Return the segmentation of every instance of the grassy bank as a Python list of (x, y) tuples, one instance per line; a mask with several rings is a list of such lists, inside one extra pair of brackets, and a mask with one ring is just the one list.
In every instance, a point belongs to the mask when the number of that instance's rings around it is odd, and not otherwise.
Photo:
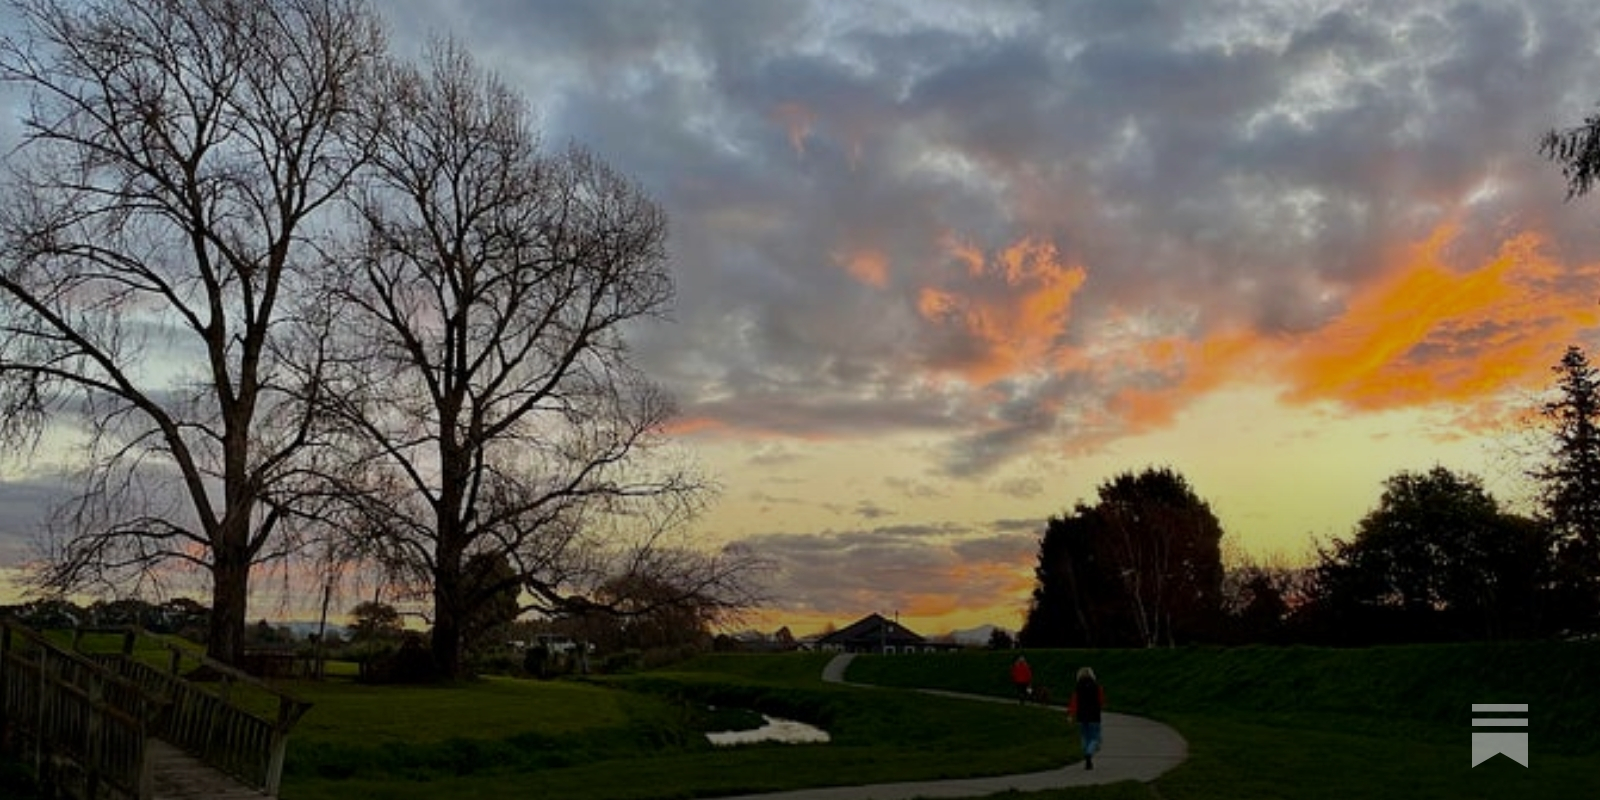
[[(1600, 753), (1600, 643), (1531, 642), (1409, 646), (1356, 649), (1293, 647), (1196, 648), (1090, 651), (1043, 651), (1026, 653), (1038, 682), (1060, 696), (1069, 689), (1078, 666), (1089, 665), (1102, 677), (1112, 704), (1120, 710), (1157, 716), (1250, 714), (1254, 719), (1311, 714), (1351, 732), (1396, 727), (1442, 733), (1453, 743), (1469, 732), (1472, 703), (1529, 703), (1530, 737), (1537, 752), (1560, 754)], [(939, 688), (1009, 696), (1011, 690), (1006, 675), (1014, 653), (973, 652), (952, 654), (858, 658), (848, 676), (851, 680), (887, 685)]]
[[(852, 784), (1035, 770), (1061, 764), (1076, 750), (1057, 713), (822, 684), (823, 655), (709, 658), (672, 670), (580, 683), (493, 679), (452, 687), (420, 688), (369, 687), (338, 681), (297, 684), (293, 690), (316, 704), (293, 735), (282, 797), (288, 800), (359, 797), (398, 800), (452, 798), (609, 798), (615, 800), (700, 797), (825, 785)], [(756, 745), (727, 750), (713, 749), (696, 726), (707, 704), (744, 707), (821, 725), (834, 739), (827, 745)]]
[[(1113, 709), (1152, 716), (1173, 724), (1190, 742), (1190, 760), (1156, 782), (1148, 796), (1177, 800), (1222, 800), (1226, 798), (1555, 798), (1600, 796), (1600, 772), (1593, 768), (1600, 751), (1600, 647), (1595, 644), (1527, 643), (1402, 647), (1342, 650), (1310, 648), (1185, 649), (1140, 651), (1040, 651), (1027, 654), (1041, 681), (1059, 697), (1080, 665), (1092, 665), (1104, 680)], [(1007, 694), (1006, 672), (1012, 653), (963, 654), (859, 658), (847, 677), (855, 681)], [(1530, 769), (1500, 757), (1470, 769), (1471, 704), (1481, 702), (1529, 703)], [(1080, 797), (1071, 791), (1032, 796), (1039, 800)]]

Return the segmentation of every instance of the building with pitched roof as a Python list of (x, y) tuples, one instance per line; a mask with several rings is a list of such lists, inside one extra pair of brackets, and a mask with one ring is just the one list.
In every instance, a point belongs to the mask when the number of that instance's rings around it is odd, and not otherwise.
[(850, 625), (816, 639), (815, 649), (832, 652), (861, 653), (894, 653), (919, 652), (943, 649), (898, 622), (874, 613)]

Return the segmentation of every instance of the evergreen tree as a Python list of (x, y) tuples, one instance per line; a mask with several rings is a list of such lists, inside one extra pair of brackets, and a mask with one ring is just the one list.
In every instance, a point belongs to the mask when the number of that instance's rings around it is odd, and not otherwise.
[(1553, 441), (1549, 461), (1532, 472), (1540, 484), (1543, 510), (1556, 534), (1556, 578), (1557, 606), (1565, 610), (1567, 618), (1561, 621), (1569, 627), (1593, 628), (1600, 608), (1600, 378), (1581, 347), (1570, 345), (1554, 370), (1558, 376), (1556, 397), (1543, 405), (1542, 412), (1549, 425)]

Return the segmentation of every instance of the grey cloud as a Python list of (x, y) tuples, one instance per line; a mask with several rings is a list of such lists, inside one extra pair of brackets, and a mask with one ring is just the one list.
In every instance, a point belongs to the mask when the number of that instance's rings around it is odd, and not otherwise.
[(1020, 499), (1030, 499), (1041, 495), (1044, 491), (1043, 482), (1036, 478), (1014, 478), (1003, 481), (996, 485), (996, 490), (1003, 494)]
[(967, 478), (983, 476), (1015, 455), (1051, 439), (1070, 439), (1075, 433), (1075, 414), (1068, 410), (1081, 398), (1094, 397), (1094, 388), (1084, 374), (1071, 373), (1037, 382), (1008, 382), (1000, 387), (1006, 399), (983, 408), (981, 420), (968, 431), (951, 439), (941, 465), (942, 472), (950, 477)]
[(0, 481), (0, 567), (14, 567), (36, 555), (36, 545), (40, 541), (51, 510), (73, 497), (73, 489), (61, 477), (47, 476), (10, 477)]
[[(949, 437), (941, 474), (965, 479), (985, 476), (1046, 436), (1071, 447), (1118, 433), (1092, 415), (1128, 385), (1159, 391), (1178, 375), (1058, 371), (1047, 380), (931, 388), (926, 370), (972, 363), (983, 342), (920, 317), (917, 293), (962, 275), (939, 242), (951, 234), (990, 253), (1032, 236), (1087, 270), (1059, 344), (1094, 346), (1114, 309), (1158, 318), (1177, 336), (1240, 329), (1286, 337), (1324, 326), (1394, 249), (1455, 213), (1464, 231), (1453, 255), (1475, 265), (1510, 230), (1538, 224), (1566, 258), (1600, 258), (1590, 211), (1565, 202), (1558, 172), (1535, 151), (1541, 131), (1578, 122), (1594, 103), (1600, 10), (1588, 3), (1316, 3), (1285, 7), (1268, 1), (1215, 4), (1091, 0), (1033, 5), (752, 3), (473, 2), (447, 6), (410, 0), (387, 7), (401, 40), (414, 42), (438, 27), (468, 38), (485, 63), (528, 94), (552, 143), (576, 138), (637, 180), (667, 207), (678, 299), (675, 322), (637, 340), (638, 359), (680, 397), (685, 413), (749, 430), (799, 436), (925, 431)], [(836, 262), (856, 249), (883, 256), (884, 284), (866, 285)], [(798, 153), (788, 126), (801, 121), (808, 130)], [(1465, 198), (1488, 180), (1496, 189), (1468, 205)], [(961, 283), (964, 292), (1005, 289)]]
[(1025, 532), (1032, 534), (1041, 534), (1046, 524), (1046, 520), (1040, 519), (997, 519), (988, 524), (990, 528), (998, 532), (1006, 532), (1010, 533)]
[(853, 514), (864, 519), (874, 520), (886, 517), (894, 516), (896, 512), (890, 509), (886, 508), (871, 500), (864, 499), (857, 502)]
[(893, 476), (884, 478), (884, 484), (907, 498), (916, 499), (925, 499), (942, 497), (944, 493), (939, 487), (929, 483), (911, 478), (900, 476)]
[(954, 545), (951, 550), (960, 558), (970, 562), (1012, 564), (1028, 564), (1036, 555), (1039, 547), (1037, 534), (1030, 532), (1026, 534), (1010, 533), (964, 539)]
[(846, 617), (877, 610), (907, 609), (916, 597), (943, 596), (958, 604), (965, 598), (994, 597), (996, 591), (1009, 589), (994, 570), (973, 569), (997, 565), (1001, 575), (1012, 565), (1025, 562), (1037, 545), (1030, 537), (1016, 534), (992, 533), (954, 525), (905, 525), (818, 533), (770, 533), (754, 535), (740, 542), (754, 553), (772, 560), (776, 567), (772, 591), (784, 608)]

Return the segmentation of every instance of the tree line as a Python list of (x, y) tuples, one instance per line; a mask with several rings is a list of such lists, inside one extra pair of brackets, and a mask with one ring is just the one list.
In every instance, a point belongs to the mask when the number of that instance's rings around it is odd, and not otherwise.
[(1582, 347), (1571, 346), (1555, 368), (1558, 378), (1552, 398), (1540, 407), (1546, 451), (1527, 472), (1538, 488), (1537, 510), (1531, 517), (1505, 510), (1476, 477), (1442, 467), (1398, 473), (1385, 479), (1379, 503), (1358, 522), (1352, 536), (1320, 545), (1313, 563), (1301, 566), (1223, 565), (1223, 530), (1209, 506), (1177, 471), (1162, 466), (1118, 475), (1099, 486), (1095, 503), (1079, 503), (1071, 513), (1050, 519), (1040, 542), (1034, 588), (1018, 644), (1027, 647), (1145, 647), (1197, 643), (1308, 643), (1342, 645), (1584, 636), (1600, 632), (1600, 382)]
[(240, 656), (253, 573), (290, 563), (314, 585), (357, 571), (427, 603), (432, 657), (446, 676), (461, 674), (466, 626), (486, 608), (509, 602), (528, 612), (636, 615), (667, 606), (715, 616), (755, 602), (748, 552), (697, 548), (682, 531), (713, 488), (663, 437), (674, 404), (633, 362), (623, 332), (666, 313), (672, 299), (664, 211), (637, 186), (579, 145), (547, 150), (530, 124), (526, 101), (450, 42), (435, 43), (420, 62), (391, 55), (378, 12), (365, 0), (158, 0), (154, 2), (9, 0), (16, 33), (0, 39), (0, 78), (30, 93), (0, 209), (0, 438), (27, 454), (58, 429), (81, 433), (79, 493), (56, 514), (33, 583), (42, 592), (99, 591), (125, 597), (159, 591), (179, 567), (202, 573), (210, 586), (208, 655), (234, 664)]

